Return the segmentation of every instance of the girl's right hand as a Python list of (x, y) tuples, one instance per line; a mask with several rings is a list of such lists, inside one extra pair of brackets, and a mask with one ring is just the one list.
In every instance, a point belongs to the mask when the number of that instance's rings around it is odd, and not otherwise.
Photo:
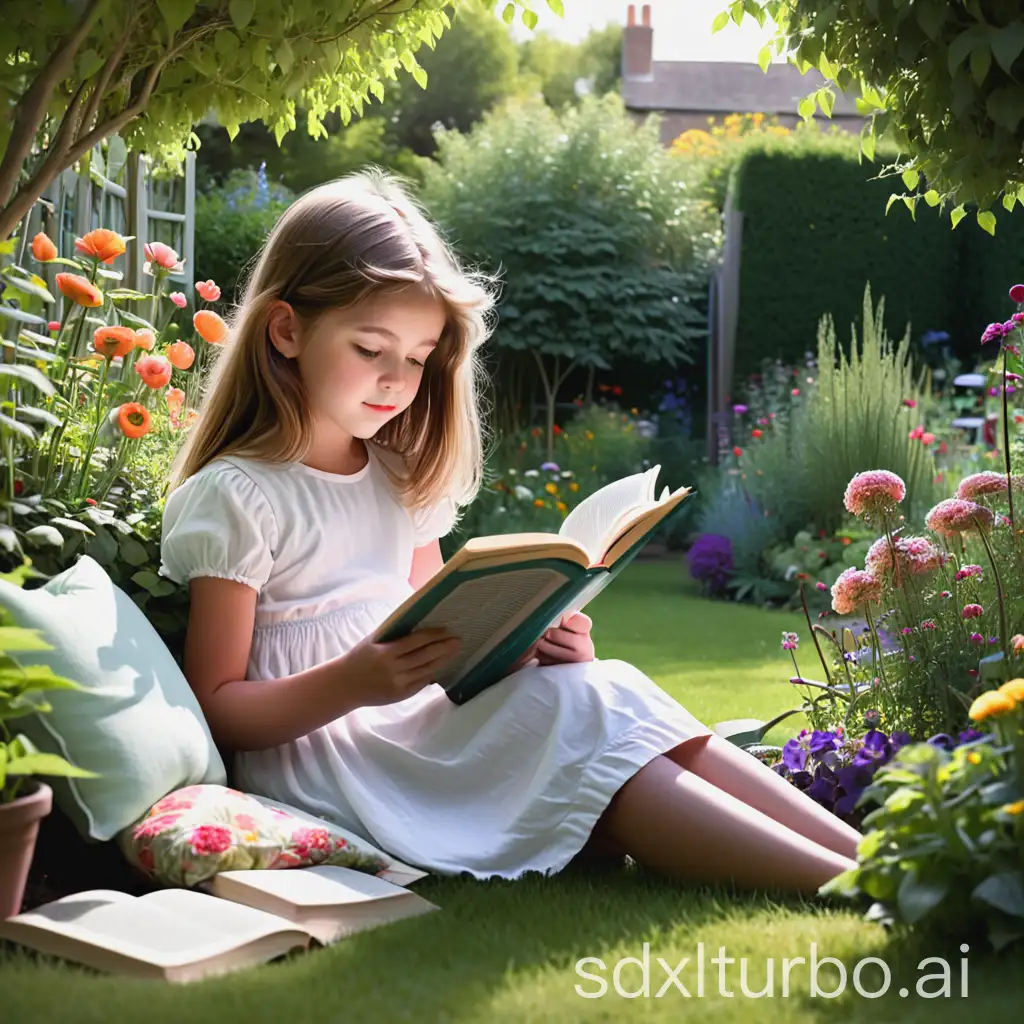
[(386, 643), (372, 643), (366, 638), (337, 660), (343, 671), (346, 684), (358, 690), (361, 706), (379, 706), (399, 702), (412, 696), (434, 681), (444, 665), (458, 653), (460, 640), (442, 628), (418, 630), (403, 638)]

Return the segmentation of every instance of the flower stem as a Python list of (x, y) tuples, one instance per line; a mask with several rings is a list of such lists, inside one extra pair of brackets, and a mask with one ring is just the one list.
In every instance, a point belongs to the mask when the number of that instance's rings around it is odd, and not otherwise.
[(90, 440), (83, 462), (78, 491), (78, 496), (80, 500), (85, 497), (89, 479), (91, 457), (95, 447), (102, 420), (104, 391), (108, 369), (111, 362), (110, 358), (105, 358), (101, 369), (96, 398), (96, 412), (94, 428)]
[(978, 530), (992, 567), (995, 582), (999, 615), (1001, 648), (1007, 661), (1009, 660), (1008, 635), (1004, 594), (1001, 580), (994, 555), (988, 538), (983, 527), (980, 523)]
[(1009, 514), (1014, 541), (1014, 545), (1016, 549), (1016, 540), (1012, 472), (1008, 419), (1007, 376), (1008, 353), (1004, 345), (1003, 351), (1002, 382), (1002, 416), (1004, 459), (1007, 479)]
[(870, 610), (869, 603), (865, 603), (864, 608), (867, 622), (872, 640), (873, 648), (877, 661), (879, 678), (884, 689), (888, 690), (888, 686), (885, 674), (883, 662), (883, 655), (880, 641)]

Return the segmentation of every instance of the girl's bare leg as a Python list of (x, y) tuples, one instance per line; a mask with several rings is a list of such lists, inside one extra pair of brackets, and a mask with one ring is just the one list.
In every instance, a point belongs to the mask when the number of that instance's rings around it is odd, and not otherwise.
[(806, 795), (753, 756), (721, 737), (711, 736), (691, 740), (665, 754), (676, 763), (798, 833), (843, 856), (855, 859), (857, 846), (862, 837), (861, 833)]
[(597, 825), (596, 834), (614, 842), (641, 864), (687, 881), (732, 882), (745, 887), (783, 889), (812, 896), (823, 883), (855, 865), (855, 861), (813, 842), (664, 756), (658, 756), (637, 773), (617, 793)]

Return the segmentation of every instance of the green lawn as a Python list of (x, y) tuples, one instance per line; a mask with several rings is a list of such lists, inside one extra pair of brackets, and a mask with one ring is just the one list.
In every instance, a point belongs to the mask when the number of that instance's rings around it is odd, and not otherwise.
[[(971, 949), (964, 970), (959, 950), (897, 944), (852, 908), (675, 885), (638, 870), (572, 868), (556, 878), (492, 883), (425, 878), (416, 889), (442, 907), (441, 912), (382, 928), (331, 947), (231, 976), (182, 987), (126, 981), (15, 952), (0, 960), (0, 1018), (7, 1024), (58, 1019), (76, 1024), (94, 1021), (196, 1022), (315, 1021), (554, 1021), (681, 1020), (692, 1010), (700, 1021), (736, 1021), (755, 1013), (763, 1022), (813, 1022), (826, 1019), (872, 1023), (896, 1021), (961, 1022), (968, 1012), (993, 1023), (1018, 1018), (1024, 987), (1008, 956), (1000, 960)], [(781, 630), (799, 628), (797, 617), (699, 600), (678, 564), (634, 563), (617, 586), (592, 604), (598, 653), (636, 663), (704, 720), (770, 716), (789, 704), (787, 664), (778, 647)], [(649, 998), (624, 998), (611, 986), (613, 967), (621, 957), (641, 957), (647, 942), (651, 966)], [(808, 973), (813, 943), (818, 958), (838, 957), (848, 974), (845, 993), (836, 998), (812, 994)], [(855, 993), (850, 976), (859, 959), (881, 957), (892, 971), (889, 993), (878, 1000)], [(945, 956), (951, 966), (951, 997), (930, 999), (917, 994), (917, 979), (939, 970), (935, 963), (917, 966), (925, 956)], [(601, 957), (608, 989), (602, 998), (585, 998), (574, 991), (596, 992), (598, 983), (577, 974), (575, 964), (583, 957)], [(655, 998), (667, 977), (657, 957), (671, 965), (692, 958), (677, 975), (690, 998), (674, 987)], [(740, 989), (741, 958), (746, 958), (746, 992), (764, 990), (773, 959), (774, 993), (755, 1000)], [(629, 965), (620, 973), (620, 987), (627, 992), (640, 989), (641, 969)], [(860, 988), (871, 993), (881, 986), (881, 967), (865, 965)], [(830, 992), (838, 980), (834, 968), (822, 967), (818, 984)], [(695, 962), (702, 944), (705, 962), (703, 995), (698, 993)], [(800, 957), (808, 962), (794, 965), (784, 994), (782, 959)], [(721, 948), (736, 962), (720, 968), (709, 961)]]

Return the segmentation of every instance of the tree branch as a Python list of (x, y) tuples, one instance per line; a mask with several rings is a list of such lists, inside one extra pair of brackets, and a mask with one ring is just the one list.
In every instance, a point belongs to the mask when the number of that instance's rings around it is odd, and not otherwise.
[(89, 129), (95, 119), (114, 72), (123, 57), (134, 28), (134, 17), (129, 22), (127, 29), (119, 41), (115, 49), (104, 64), (97, 82), (81, 121), (82, 125)]
[(57, 84), (67, 76), (71, 64), (79, 48), (93, 26), (99, 12), (100, 0), (91, 0), (77, 26), (64, 38), (17, 104), (14, 114), (14, 126), (0, 168), (0, 204), (6, 204), (14, 191), (23, 165), (31, 150), (32, 143), (45, 116), (46, 107)]

